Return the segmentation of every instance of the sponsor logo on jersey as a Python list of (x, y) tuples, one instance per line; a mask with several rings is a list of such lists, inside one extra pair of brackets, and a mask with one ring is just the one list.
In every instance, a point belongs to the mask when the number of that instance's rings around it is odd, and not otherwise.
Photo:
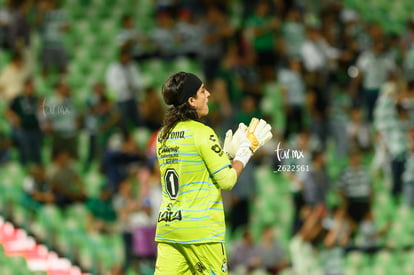
[(221, 271), (225, 273), (226, 271), (227, 273), (227, 263), (228, 262), (224, 261), (221, 267)]

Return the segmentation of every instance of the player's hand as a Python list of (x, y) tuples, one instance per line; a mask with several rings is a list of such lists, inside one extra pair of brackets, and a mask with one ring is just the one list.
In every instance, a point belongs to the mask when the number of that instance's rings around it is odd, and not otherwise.
[(250, 148), (254, 154), (261, 146), (262, 146), (272, 138), (271, 127), (266, 121), (262, 119), (252, 118), (252, 119), (246, 132), (246, 136), (250, 143)]
[(226, 133), (226, 134), (223, 147), (223, 151), (227, 154), (230, 159), (234, 158), (240, 146), (241, 140), (241, 138), (246, 135), (245, 134), (247, 129), (247, 127), (244, 123), (240, 123), (238, 128), (234, 134), (233, 133), (231, 129), (229, 129)]
[(243, 165), (244, 168), (247, 164), (247, 163), (253, 154), (253, 152), (251, 148), (251, 143), (249, 139), (247, 137), (247, 132), (245, 132), (240, 135), (240, 139), (239, 148), (238, 148), (235, 156), (234, 161), (240, 161)]

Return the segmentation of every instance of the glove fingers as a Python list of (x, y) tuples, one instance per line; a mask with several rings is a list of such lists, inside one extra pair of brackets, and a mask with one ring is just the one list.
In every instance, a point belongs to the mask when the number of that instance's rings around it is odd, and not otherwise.
[(233, 138), (233, 134), (231, 129), (226, 132), (224, 142), (223, 148), (226, 152), (229, 148), (227, 147), (229, 147)]
[(231, 129), (230, 129), (226, 132), (225, 137), (225, 141), (229, 141), (232, 140), (233, 136), (233, 133)]
[(239, 130), (243, 132), (246, 132), (247, 128), (247, 127), (244, 123), (240, 123), (238, 129)]
[(266, 123), (259, 132), (258, 130), (257, 132), (257, 136), (259, 140), (263, 140), (267, 134), (267, 133), (271, 131), (271, 127), (270, 125)]
[(264, 144), (270, 140), (273, 136), (271, 132), (269, 130), (269, 133), (268, 131), (262, 140), (261, 144), (263, 145)]
[(270, 125), (268, 124), (266, 124), (266, 125), (262, 131), (262, 139), (269, 133), (271, 133), (271, 129), (272, 129)]
[(240, 123), (238, 128), (234, 134), (233, 137), (233, 141), (234, 139), (237, 144), (240, 140), (241, 135), (245, 135), (246, 129), (247, 131), (247, 127), (244, 123)]
[(266, 127), (267, 123), (265, 120), (261, 119), (260, 120), (255, 130), (255, 134), (258, 133), (264, 132), (263, 131), (265, 127)]
[(252, 133), (254, 133), (259, 123), (259, 120), (256, 118), (252, 118), (248, 127), (247, 130), (248, 131)]

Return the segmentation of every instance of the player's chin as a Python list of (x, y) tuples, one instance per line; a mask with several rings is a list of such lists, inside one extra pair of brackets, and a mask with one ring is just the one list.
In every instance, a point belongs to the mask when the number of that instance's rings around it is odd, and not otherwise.
[(209, 111), (209, 108), (207, 104), (202, 110), (201, 112), (202, 116), (204, 116), (208, 115)]

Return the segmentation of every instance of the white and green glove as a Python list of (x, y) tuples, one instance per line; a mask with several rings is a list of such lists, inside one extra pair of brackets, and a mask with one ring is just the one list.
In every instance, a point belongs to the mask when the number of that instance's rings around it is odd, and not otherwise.
[(266, 121), (262, 119), (252, 118), (252, 119), (247, 129), (246, 136), (249, 140), (251, 144), (250, 148), (253, 152), (254, 153), (267, 142), (272, 138), (271, 127)]
[(239, 149), (242, 136), (245, 136), (246, 130), (247, 132), (247, 127), (244, 123), (240, 123), (238, 128), (235, 132), (234, 135), (231, 129), (229, 129), (226, 133), (223, 148), (223, 150), (231, 160), (234, 159), (238, 149)]
[(236, 153), (234, 160), (242, 161), (244, 168), (253, 154), (262, 146), (272, 138), (271, 127), (265, 120), (261, 119), (253, 118), (244, 134), (239, 137), (239, 148)]

